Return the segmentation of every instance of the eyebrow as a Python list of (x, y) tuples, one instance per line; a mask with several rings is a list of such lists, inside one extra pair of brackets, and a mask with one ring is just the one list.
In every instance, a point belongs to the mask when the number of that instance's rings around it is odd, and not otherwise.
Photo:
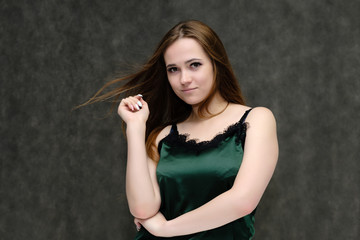
[[(201, 61), (201, 59), (197, 58), (193, 58), (191, 59), (190, 59), (184, 62), (186, 63), (186, 64), (193, 61)], [(171, 67), (176, 66), (176, 64), (169, 64), (165, 67)]]

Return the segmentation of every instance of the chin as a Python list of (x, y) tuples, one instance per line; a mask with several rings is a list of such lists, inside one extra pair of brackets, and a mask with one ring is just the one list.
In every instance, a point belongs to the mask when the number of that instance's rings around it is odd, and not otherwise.
[(189, 105), (194, 106), (198, 105), (199, 104), (204, 100), (203, 98), (199, 98), (199, 96), (193, 97), (195, 96), (190, 97), (188, 96), (189, 97), (184, 96), (186, 97), (181, 96), (183, 97), (178, 96), (182, 101)]
[(198, 105), (202, 102), (201, 101), (197, 100), (185, 100), (183, 99), (184, 102), (189, 105), (194, 106)]

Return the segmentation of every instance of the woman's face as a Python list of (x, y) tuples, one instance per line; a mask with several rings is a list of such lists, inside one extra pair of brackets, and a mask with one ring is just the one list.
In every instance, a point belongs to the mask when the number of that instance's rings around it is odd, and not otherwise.
[(173, 90), (178, 97), (188, 104), (195, 105), (204, 100), (210, 92), (214, 83), (214, 77), (213, 66), (211, 60), (202, 47), (197, 41), (191, 38), (181, 38), (168, 47), (164, 54), (164, 58), (169, 82)]

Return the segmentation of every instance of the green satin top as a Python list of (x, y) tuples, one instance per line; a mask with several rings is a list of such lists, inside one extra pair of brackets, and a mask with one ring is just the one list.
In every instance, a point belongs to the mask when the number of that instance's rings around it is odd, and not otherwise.
[[(187, 136), (178, 133), (176, 125), (173, 125), (168, 136), (161, 140), (158, 147), (160, 155), (160, 159), (156, 171), (161, 194), (161, 205), (160, 210), (167, 220), (170, 220), (195, 209), (203, 205), (231, 188), (233, 184), (243, 158), (243, 147), (245, 142), (246, 130), (246, 123), (244, 122), (251, 109), (249, 109), (237, 123), (228, 127), (224, 132), (219, 134), (210, 141), (206, 141), (197, 143), (195, 140), (187, 140)], [(135, 239), (149, 239), (204, 240), (248, 240), (252, 238), (254, 234), (254, 212), (248, 215), (218, 228), (194, 234), (179, 237), (167, 238), (154, 237), (142, 227)]]

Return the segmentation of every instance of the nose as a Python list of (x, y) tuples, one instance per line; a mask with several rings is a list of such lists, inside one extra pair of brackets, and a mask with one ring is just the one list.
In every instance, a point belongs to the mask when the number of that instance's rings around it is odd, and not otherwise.
[(190, 75), (187, 71), (182, 71), (181, 78), (180, 80), (181, 84), (187, 84), (191, 82), (192, 81), (191, 77), (191, 73)]

